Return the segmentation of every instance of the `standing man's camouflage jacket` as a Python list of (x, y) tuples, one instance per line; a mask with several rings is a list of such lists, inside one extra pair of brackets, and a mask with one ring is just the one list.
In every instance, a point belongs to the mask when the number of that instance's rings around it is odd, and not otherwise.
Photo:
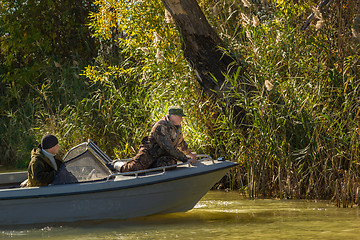
[(184, 141), (182, 132), (181, 125), (177, 126), (170, 121), (168, 116), (165, 116), (154, 125), (149, 136), (143, 138), (140, 146), (139, 153), (130, 161), (125, 164), (121, 167), (120, 172), (125, 172), (136, 171), (150, 168), (155, 167), (167, 166), (176, 164), (177, 160), (184, 162), (188, 161), (188, 157), (185, 156), (191, 152), (191, 151), (188, 147), (187, 143)]
[(191, 151), (183, 138), (183, 135), (181, 125), (175, 125), (169, 120), (169, 116), (165, 116), (156, 123), (153, 127), (148, 137), (146, 137), (142, 140), (142, 144), (139, 148), (143, 148), (154, 158), (158, 158), (164, 156), (171, 156), (185, 163), (189, 158), (185, 156), (191, 152)]
[[(49, 159), (41, 152), (41, 148), (39, 145), (39, 147), (32, 150), (31, 155), (31, 160), (28, 167), (28, 181), (27, 186), (29, 187), (40, 186), (46, 186), (53, 182), (57, 173)], [(57, 165), (58, 170), (59, 169), (61, 164), (64, 162), (55, 156), (55, 160)]]

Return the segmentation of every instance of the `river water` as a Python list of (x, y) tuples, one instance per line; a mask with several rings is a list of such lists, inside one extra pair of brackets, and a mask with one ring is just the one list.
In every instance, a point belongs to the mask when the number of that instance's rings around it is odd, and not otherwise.
[(250, 200), (243, 197), (236, 192), (211, 191), (204, 196), (194, 209), (185, 213), (180, 213), (145, 217), (127, 220), (109, 221), (91, 221), (62, 224), (52, 224), (33, 226), (21, 226), (0, 228), (0, 239), (74, 239), (78, 240), (117, 239), (216, 239), (340, 239), (360, 239), (360, 214), (358, 208), (338, 208), (326, 201), (284, 200)]

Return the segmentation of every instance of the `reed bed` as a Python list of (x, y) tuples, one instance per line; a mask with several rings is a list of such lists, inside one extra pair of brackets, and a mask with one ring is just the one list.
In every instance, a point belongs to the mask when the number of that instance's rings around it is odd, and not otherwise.
[[(237, 125), (230, 127), (238, 130), (227, 136), (229, 144), (225, 149), (232, 149), (232, 157), (241, 164), (235, 174), (239, 176), (234, 188), (241, 188), (251, 197), (309, 198), (314, 199), (335, 199), (338, 205), (347, 206), (358, 202), (359, 126), (360, 103), (359, 98), (359, 42), (356, 34), (352, 34), (356, 25), (359, 3), (355, 1), (345, 1), (331, 5), (330, 10), (305, 31), (301, 31), (300, 26), (316, 3), (305, 1), (285, 1), (251, 4), (247, 0), (240, 3), (223, 1), (215, 3), (208, 11), (215, 21), (216, 16), (222, 20), (213, 22), (222, 30), (222, 34), (235, 53), (235, 60), (243, 65), (250, 80), (256, 88), (252, 93), (241, 92), (238, 80), (232, 76), (227, 76), (233, 87), (232, 96), (238, 99), (238, 105), (244, 108), (247, 113), (243, 123), (245, 130), (241, 130)], [(221, 125), (226, 129), (230, 129), (225, 125)]]

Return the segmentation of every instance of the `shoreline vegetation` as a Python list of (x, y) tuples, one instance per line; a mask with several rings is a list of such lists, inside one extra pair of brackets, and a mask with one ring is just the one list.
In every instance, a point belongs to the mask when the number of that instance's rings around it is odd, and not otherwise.
[[(43, 134), (52, 133), (59, 138), (63, 154), (73, 146), (91, 139), (112, 158), (128, 158), (135, 155), (141, 140), (151, 130), (151, 125), (163, 116), (170, 105), (181, 105), (188, 115), (184, 124), (185, 139), (196, 152), (227, 159), (239, 163), (216, 187), (238, 190), (249, 197), (333, 200), (339, 206), (345, 207), (360, 204), (360, 2), (356, 0), (333, 1), (323, 12), (316, 8), (320, 1), (290, 0), (242, 0), (198, 1), (202, 11), (227, 47), (222, 51), (230, 56), (239, 68), (225, 73), (227, 88), (224, 95), (232, 99), (232, 104), (244, 110), (244, 119), (235, 122), (232, 110), (224, 107), (226, 97), (220, 101), (209, 98), (202, 89), (190, 64), (185, 60), (181, 47), (181, 36), (159, 0), (133, 1), (82, 0), (73, 2), (51, 0), (47, 1), (5, 0), (0, 3), (0, 165), (25, 169), (30, 160), (30, 152), (39, 142)], [(252, 85), (251, 91), (244, 91), (239, 80), (240, 75)], [(300, 29), (312, 12), (315, 17), (305, 30)]]

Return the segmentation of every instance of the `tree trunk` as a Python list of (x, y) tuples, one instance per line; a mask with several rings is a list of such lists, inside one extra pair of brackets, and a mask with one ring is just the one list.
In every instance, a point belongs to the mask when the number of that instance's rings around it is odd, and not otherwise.
[(231, 57), (225, 54), (221, 49), (225, 46), (213, 28), (211, 27), (198, 4), (196, 0), (162, 0), (167, 11), (169, 11), (177, 27), (181, 34), (183, 42), (182, 49), (183, 49), (185, 58), (189, 61), (197, 76), (200, 84), (203, 89), (208, 95), (226, 103), (225, 105), (229, 107), (233, 111), (234, 115), (237, 119), (242, 118), (243, 113), (242, 109), (234, 104), (234, 99), (227, 97), (229, 89), (231, 89), (225, 78), (224, 74), (229, 73), (231, 75), (237, 71), (238, 65), (231, 65), (235, 62)]

